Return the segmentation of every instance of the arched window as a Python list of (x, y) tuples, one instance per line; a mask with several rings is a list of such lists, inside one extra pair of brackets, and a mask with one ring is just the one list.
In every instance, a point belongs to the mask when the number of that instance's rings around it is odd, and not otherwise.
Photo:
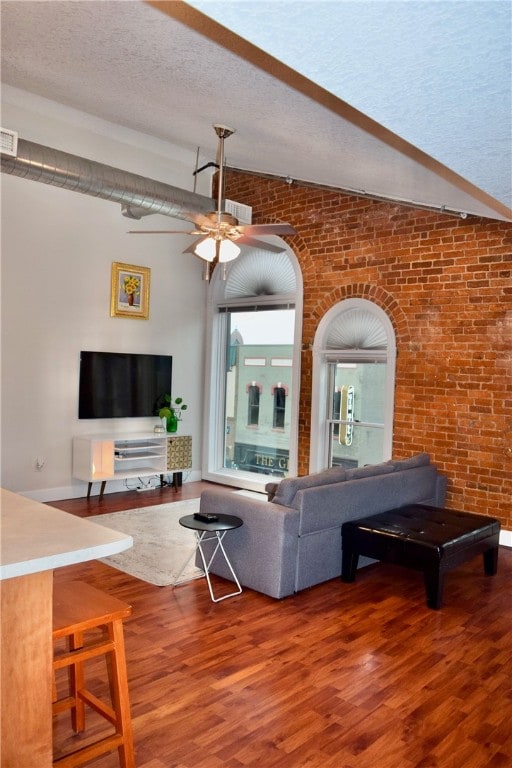
[(313, 352), (312, 432), (311, 437), (310, 472), (335, 465), (354, 466), (377, 463), (391, 457), (396, 349), (394, 331), (390, 320), (382, 309), (366, 299), (348, 299), (339, 303), (326, 314), (319, 325), (315, 338)]
[[(278, 253), (258, 249), (244, 250), (237, 259), (229, 263), (225, 276), (220, 268), (215, 270), (208, 290), (206, 392), (204, 430), (203, 478), (216, 482), (261, 491), (271, 475), (280, 477), (297, 473), (297, 446), (298, 400), (300, 376), (300, 348), (302, 317), (302, 277), (298, 263), (292, 251), (279, 238), (268, 238), (285, 249)], [(276, 390), (276, 378), (286, 394), (284, 398)]]

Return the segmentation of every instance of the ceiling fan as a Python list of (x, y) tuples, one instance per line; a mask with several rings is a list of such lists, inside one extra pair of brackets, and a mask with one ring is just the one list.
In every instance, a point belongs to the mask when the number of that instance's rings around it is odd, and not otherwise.
[(178, 230), (132, 230), (129, 234), (187, 234), (200, 236), (183, 253), (193, 253), (208, 262), (223, 263), (234, 260), (240, 253), (240, 245), (248, 246), (276, 253), (282, 252), (284, 248), (258, 239), (252, 236), (267, 235), (285, 235), (296, 234), (296, 230), (289, 224), (272, 224), (240, 225), (235, 217), (223, 210), (224, 188), (224, 140), (233, 134), (234, 130), (223, 125), (214, 123), (213, 127), (219, 139), (218, 156), (219, 171), (217, 205), (217, 209), (196, 219), (197, 228), (189, 232)]

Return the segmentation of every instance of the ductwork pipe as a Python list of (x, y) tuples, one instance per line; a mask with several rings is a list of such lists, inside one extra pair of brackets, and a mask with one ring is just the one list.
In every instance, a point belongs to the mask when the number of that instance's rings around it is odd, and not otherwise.
[(76, 156), (19, 138), (16, 157), (1, 154), (1, 172), (107, 200), (121, 204), (123, 215), (137, 219), (150, 214), (160, 214), (197, 223), (204, 215), (213, 209), (213, 201), (208, 197), (184, 190), (103, 164)]

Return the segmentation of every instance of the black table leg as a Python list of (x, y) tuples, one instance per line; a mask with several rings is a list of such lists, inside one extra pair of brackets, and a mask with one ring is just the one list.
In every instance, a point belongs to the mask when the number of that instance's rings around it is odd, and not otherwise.
[(341, 577), (344, 582), (350, 583), (354, 581), (359, 558), (358, 553), (352, 550), (344, 549), (342, 551), (342, 573)]
[(426, 593), (426, 600), (428, 608), (437, 609), (441, 608), (443, 594), (444, 580), (444, 576), (439, 567), (431, 567), (424, 570), (424, 581)]
[(494, 547), (489, 549), (483, 553), (484, 567), (484, 571), (486, 575), (495, 575), (497, 572), (498, 561), (498, 557), (499, 547)]

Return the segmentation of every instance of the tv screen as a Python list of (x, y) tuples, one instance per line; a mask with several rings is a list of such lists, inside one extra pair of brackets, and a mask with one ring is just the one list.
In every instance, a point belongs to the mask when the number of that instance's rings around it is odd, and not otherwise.
[(163, 395), (171, 393), (172, 375), (172, 356), (107, 352), (81, 351), (80, 356), (79, 397), (79, 419), (142, 417), (155, 416), (157, 409), (163, 405)]

